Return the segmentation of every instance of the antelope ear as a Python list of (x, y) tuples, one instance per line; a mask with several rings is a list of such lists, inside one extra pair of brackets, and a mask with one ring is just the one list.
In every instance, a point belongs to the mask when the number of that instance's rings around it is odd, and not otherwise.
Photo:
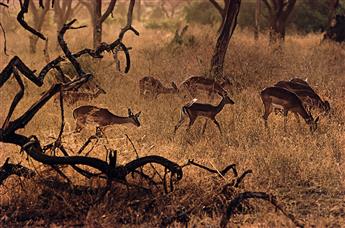
[(136, 114), (134, 115), (137, 117), (139, 117), (141, 113), (141, 111)]
[(319, 115), (315, 120), (315, 123), (318, 123), (319, 119)]
[(133, 115), (133, 114), (130, 108), (128, 108), (128, 114), (129, 116)]
[(173, 81), (171, 84), (174, 89), (178, 90), (178, 89), (175, 83)]

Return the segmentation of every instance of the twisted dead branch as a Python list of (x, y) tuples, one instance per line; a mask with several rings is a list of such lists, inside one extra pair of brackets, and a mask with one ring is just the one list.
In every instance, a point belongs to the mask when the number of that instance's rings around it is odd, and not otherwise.
[(220, 227), (225, 228), (231, 217), (235, 212), (236, 208), (240, 205), (242, 201), (249, 199), (260, 199), (266, 201), (267, 201), (273, 205), (287, 217), (298, 227), (304, 227), (304, 225), (299, 221), (291, 214), (287, 213), (278, 203), (275, 197), (269, 194), (262, 192), (242, 192), (244, 193), (240, 193), (232, 200), (231, 200), (227, 207), (226, 213), (223, 216), (221, 220)]
[[(24, 0), (24, 2), (20, 1), (22, 4), (21, 3), (21, 8), (17, 16), (17, 20), (23, 28), (31, 33), (36, 36), (43, 40), (46, 40), (46, 38), (43, 34), (39, 32), (29, 25), (27, 23), (24, 18), (24, 14), (28, 13), (29, 6), (30, 0)], [(42, 0), (40, 0), (39, 3), (40, 7), (44, 8), (43, 5)]]
[(35, 172), (19, 164), (13, 164), (9, 163), (9, 158), (7, 158), (5, 162), (0, 168), (0, 185), (4, 184), (3, 183), (9, 176), (14, 175), (21, 177), (31, 178), (31, 177), (35, 176)]

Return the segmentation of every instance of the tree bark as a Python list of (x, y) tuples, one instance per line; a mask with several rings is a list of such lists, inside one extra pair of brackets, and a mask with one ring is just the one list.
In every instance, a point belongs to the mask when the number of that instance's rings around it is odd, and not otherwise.
[(268, 14), (267, 18), (268, 18), (270, 22), (270, 26), (269, 39), (270, 43), (276, 43), (277, 41), (281, 42), (284, 41), (285, 37), (285, 29), (288, 17), (289, 17), (295, 5), (296, 1), (297, 0), (263, 0), (263, 2), (266, 6), (268, 10)]
[(260, 22), (261, 6), (261, 0), (256, 0), (255, 18), (255, 25), (254, 36), (255, 40), (258, 40), (259, 36), (260, 28)]
[(328, 0), (329, 2), (329, 8), (328, 21), (328, 25), (327, 25), (329, 29), (332, 25), (332, 22), (335, 18), (336, 14), (336, 10), (339, 4), (339, 0)]
[(93, 7), (93, 45), (94, 49), (97, 48), (102, 41), (102, 23), (100, 19), (102, 15), (101, 11), (102, 5), (102, 0), (94, 0)]
[(210, 77), (215, 79), (219, 79), (223, 77), (223, 73), (224, 63), (225, 58), (229, 42), (232, 35), (237, 24), (237, 18), (240, 8), (241, 0), (229, 0), (229, 4), (225, 4), (224, 13), (225, 11), (225, 17), (224, 22), (220, 31), (211, 61), (210, 73)]

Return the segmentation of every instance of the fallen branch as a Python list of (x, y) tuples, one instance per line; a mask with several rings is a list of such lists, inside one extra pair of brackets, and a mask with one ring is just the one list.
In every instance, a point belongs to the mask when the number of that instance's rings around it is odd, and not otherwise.
[(9, 158), (7, 158), (5, 162), (0, 168), (0, 186), (9, 176), (14, 175), (16, 175), (20, 177), (23, 177), (30, 178), (34, 176), (35, 176), (35, 172), (19, 164), (13, 164), (9, 163)]
[(203, 169), (211, 173), (214, 173), (220, 175), (222, 177), (226, 175), (229, 170), (233, 170), (232, 171), (235, 177), (239, 176), (238, 175), (235, 164), (231, 164), (226, 167), (221, 171), (215, 170), (217, 169), (212, 169), (203, 165), (197, 163), (192, 160), (188, 160), (187, 166), (188, 165), (193, 165)]
[(228, 204), (226, 212), (221, 219), (220, 227), (225, 228), (228, 222), (231, 217), (235, 212), (236, 208), (240, 205), (242, 201), (249, 199), (259, 199), (264, 200), (269, 202), (273, 205), (292, 221), (297, 227), (303, 227), (304, 225), (296, 219), (293, 215), (286, 212), (285, 211), (277, 202), (275, 197), (266, 193), (262, 192), (244, 192), (239, 194)]

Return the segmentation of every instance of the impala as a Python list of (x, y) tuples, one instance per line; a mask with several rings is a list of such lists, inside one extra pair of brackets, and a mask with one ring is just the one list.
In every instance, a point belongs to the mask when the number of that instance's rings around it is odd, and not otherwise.
[(211, 97), (215, 94), (218, 94), (223, 97), (228, 95), (227, 94), (227, 90), (231, 88), (231, 83), (229, 79), (225, 78), (224, 82), (220, 84), (213, 79), (207, 78), (200, 76), (192, 76), (181, 83), (180, 88), (180, 90), (185, 89), (187, 90), (189, 94), (193, 97), (196, 97), (199, 90), (202, 90), (208, 92), (209, 97)]
[(287, 119), (286, 118), (289, 111), (294, 113), (299, 122), (298, 113), (310, 127), (310, 129), (312, 132), (316, 130), (319, 117), (317, 117), (315, 121), (310, 112), (307, 112), (300, 98), (294, 93), (286, 89), (279, 87), (268, 87), (263, 90), (260, 95), (264, 105), (265, 111), (263, 117), (265, 122), (265, 126), (268, 127), (267, 121), (270, 114), (273, 110), (273, 108), (279, 108), (283, 110), (284, 120), (284, 129), (286, 129), (286, 123)]
[(163, 85), (159, 80), (154, 78), (155, 77), (148, 76), (144, 76), (139, 82), (140, 95), (142, 96), (146, 96), (147, 97), (149, 95), (154, 98), (156, 99), (157, 98), (159, 94), (178, 93), (179, 90), (174, 82), (171, 83), (172, 87), (173, 88), (168, 88), (164, 86)]
[(279, 82), (274, 85), (274, 86), (284, 88), (296, 94), (304, 103), (308, 108), (308, 109), (317, 108), (326, 113), (330, 111), (330, 105), (328, 101), (323, 101), (318, 95), (307, 83), (303, 84), (298, 82), (290, 81), (279, 81)]
[(190, 102), (182, 107), (180, 114), (180, 118), (174, 129), (174, 134), (176, 133), (177, 129), (181, 126), (184, 121), (186, 116), (188, 116), (189, 120), (189, 124), (186, 130), (188, 131), (190, 128), (194, 123), (198, 116), (202, 116), (210, 119), (215, 123), (221, 134), (222, 134), (222, 131), (220, 125), (216, 119), (215, 118), (218, 113), (222, 111), (222, 110), (226, 104), (234, 104), (234, 101), (229, 98), (228, 96), (224, 96), (221, 101), (217, 106), (214, 106), (210, 104), (195, 103), (198, 99), (194, 99)]
[(86, 105), (88, 106), (81, 106), (73, 110), (73, 116), (76, 121), (76, 127), (75, 132), (80, 132), (88, 124), (94, 124), (100, 127), (104, 127), (116, 124), (124, 124), (129, 123), (133, 124), (138, 127), (140, 126), (139, 115), (140, 117), (141, 112), (134, 114), (132, 112), (129, 108), (128, 111), (128, 116), (126, 117), (117, 116), (112, 113), (107, 109), (94, 106)]
[[(69, 91), (64, 93), (64, 102), (65, 102), (70, 105), (71, 105), (77, 102), (78, 101), (89, 101), (96, 98), (100, 95), (102, 94), (106, 94), (106, 93), (103, 89), (96, 85), (96, 87), (98, 90), (94, 93), (87, 92)], [(58, 99), (55, 99), (55, 101), (56, 103)]]

